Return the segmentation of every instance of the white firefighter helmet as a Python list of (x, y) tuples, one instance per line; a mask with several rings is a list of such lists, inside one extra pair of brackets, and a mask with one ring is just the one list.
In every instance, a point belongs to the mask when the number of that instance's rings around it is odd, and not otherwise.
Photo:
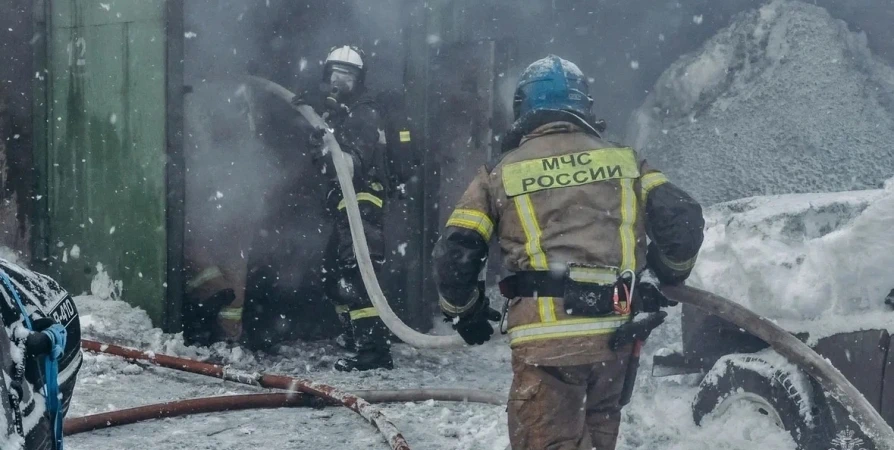
[(353, 46), (343, 45), (345, 46), (333, 47), (329, 52), (324, 65), (324, 80), (328, 81), (331, 73), (334, 68), (351, 70), (355, 70), (358, 77), (358, 81), (362, 82), (366, 69), (364, 61), (364, 53), (358, 48)]

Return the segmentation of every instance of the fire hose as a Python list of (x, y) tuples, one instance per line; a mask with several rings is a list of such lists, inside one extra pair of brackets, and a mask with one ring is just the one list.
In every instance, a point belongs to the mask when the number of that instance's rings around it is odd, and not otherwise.
[(364, 400), (354, 395), (343, 392), (333, 387), (307, 380), (301, 380), (284, 376), (245, 372), (218, 365), (165, 355), (141, 351), (82, 339), (81, 346), (86, 350), (117, 355), (127, 359), (147, 361), (156, 365), (177, 370), (214, 377), (247, 385), (301, 392), (335, 402), (344, 406), (359, 414), (379, 430), (393, 450), (408, 450), (409, 446), (397, 428), (376, 408)]
[(270, 394), (257, 394), (222, 396), (175, 401), (156, 404), (67, 419), (64, 426), (64, 432), (66, 436), (112, 427), (131, 424), (147, 420), (158, 419), (205, 413), (253, 409), (270, 408), (316, 406), (315, 398), (299, 393), (272, 393)]
[[(184, 416), (197, 414), (255, 409), (266, 409), (292, 407), (315, 407), (337, 405), (337, 403), (322, 401), (315, 397), (295, 392), (266, 393), (218, 396), (167, 402), (67, 419), (63, 430), (66, 436), (107, 428), (131, 424), (149, 420)], [(493, 399), (473, 396), (467, 399), (461, 396), (442, 395), (423, 390), (403, 390), (399, 391), (356, 391), (371, 403), (413, 402), (431, 399), (441, 401), (465, 401), (491, 404)], [(505, 401), (498, 399), (496, 405), (503, 406)]]
[(809, 375), (818, 381), (822, 388), (842, 404), (857, 420), (866, 435), (872, 438), (879, 450), (894, 450), (894, 431), (859, 391), (829, 362), (804, 343), (788, 332), (737, 303), (703, 290), (685, 286), (662, 286), (661, 290), (669, 297), (676, 301), (689, 304), (701, 310), (733, 323), (768, 343), (777, 352), (802, 369)]
[[(894, 431), (851, 383), (833, 366), (806, 345), (784, 330), (734, 302), (704, 291), (689, 287), (664, 286), (663, 290), (676, 301), (687, 303), (737, 325), (767, 342), (778, 352), (803, 369), (849, 409), (861, 423), (867, 435), (872, 436), (882, 450), (894, 450)], [(464, 344), (459, 336), (432, 336), (419, 333), (406, 325), (396, 316), (388, 304), (373, 270), (353, 185), (350, 165), (325, 122), (307, 105), (294, 107), (312, 126), (326, 130), (323, 140), (326, 146), (333, 154), (333, 160), (346, 206), (354, 248), (364, 284), (375, 306), (387, 327), (399, 338), (411, 346), (419, 348), (446, 348), (459, 346)], [(291, 104), (294, 94), (274, 82), (258, 77), (250, 76), (251, 80), (266, 90)]]
[[(504, 406), (506, 399), (494, 393), (476, 390), (452, 389), (369, 390), (346, 393), (327, 385), (285, 376), (243, 371), (219, 365), (96, 342), (82, 339), (81, 345), (85, 350), (119, 356), (129, 360), (145, 361), (158, 366), (221, 379), (251, 386), (284, 390), (312, 395), (329, 402), (347, 407), (374, 425), (386, 438), (392, 449), (408, 449), (407, 443), (399, 432), (372, 403), (381, 403), (436, 400), (479, 403)], [(143, 420), (206, 412), (242, 409), (294, 406), (313, 406), (303, 397), (286, 398), (291, 394), (285, 393), (286, 397), (238, 396), (226, 396), (166, 403), (66, 420), (66, 435), (101, 428), (101, 424), (123, 425)]]
[(329, 127), (321, 117), (308, 105), (292, 106), (294, 94), (275, 82), (256, 76), (249, 76), (250, 80), (257, 84), (266, 91), (286, 101), (304, 117), (313, 127), (324, 130), (323, 142), (332, 156), (338, 180), (346, 206), (354, 251), (364, 285), (379, 315), (387, 327), (402, 341), (415, 348), (450, 348), (463, 346), (464, 342), (459, 335), (437, 336), (420, 333), (405, 324), (392, 310), (382, 290), (374, 271), (360, 215), (357, 199), (352, 180), (352, 163), (347, 159)]

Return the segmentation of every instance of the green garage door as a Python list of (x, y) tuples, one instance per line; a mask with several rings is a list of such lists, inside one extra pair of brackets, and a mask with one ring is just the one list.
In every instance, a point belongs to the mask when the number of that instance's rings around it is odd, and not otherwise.
[(166, 55), (165, 0), (50, 0), (46, 13), (48, 36), (47, 46), (46, 117), (46, 154), (37, 160), (45, 164), (42, 189), (47, 198), (42, 237), (48, 245), (46, 252), (48, 268), (74, 294), (89, 291), (100, 264), (112, 279), (123, 281), (123, 299), (146, 310), (157, 325), (165, 324), (169, 319), (166, 312), (168, 249), (166, 206)]

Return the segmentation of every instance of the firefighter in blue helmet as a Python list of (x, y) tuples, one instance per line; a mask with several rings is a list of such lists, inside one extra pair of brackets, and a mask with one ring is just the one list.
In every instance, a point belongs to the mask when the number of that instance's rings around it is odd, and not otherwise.
[[(500, 282), (503, 295), (510, 299), (507, 316), (514, 377), (509, 397), (508, 426), (513, 450), (553, 450), (614, 449), (617, 440), (621, 408), (628, 399), (636, 373), (636, 347), (667, 314), (659, 310), (671, 304), (653, 284), (642, 282), (647, 267), (664, 283), (679, 284), (688, 277), (703, 239), (704, 222), (699, 204), (639, 157), (634, 149), (604, 140), (604, 124), (593, 119), (586, 78), (576, 65), (553, 55), (531, 64), (522, 74), (514, 98), (515, 122), (504, 139), (504, 152), (499, 163), (482, 167), (452, 212), (433, 253), (441, 310), (468, 344), (482, 344), (494, 333), (489, 321), (497, 317), (477, 280), (485, 263), (491, 238), (499, 239), (505, 269), (514, 274)], [(650, 320), (632, 321), (633, 316), (642, 313)]]

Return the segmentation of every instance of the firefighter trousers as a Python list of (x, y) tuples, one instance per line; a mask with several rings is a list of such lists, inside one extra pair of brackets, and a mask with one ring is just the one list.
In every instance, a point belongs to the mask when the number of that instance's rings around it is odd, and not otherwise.
[(512, 450), (613, 450), (616, 446), (621, 416), (620, 400), (630, 355), (619, 355), (619, 359), (585, 365), (557, 367), (527, 364), (521, 358), (513, 357), (512, 367), (514, 376), (507, 409), (510, 441)]

